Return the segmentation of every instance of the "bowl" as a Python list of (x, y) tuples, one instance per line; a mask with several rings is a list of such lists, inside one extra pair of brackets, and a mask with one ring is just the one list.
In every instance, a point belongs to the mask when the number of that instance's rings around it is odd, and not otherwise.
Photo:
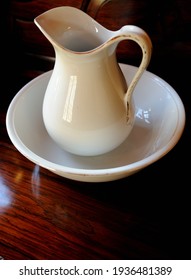
[[(148, 71), (145, 71), (134, 90), (134, 95), (136, 114), (135, 123), (131, 133), (128, 137), (121, 145), (111, 152), (97, 156), (79, 156), (71, 154), (60, 148), (49, 136), (45, 128), (42, 117), (42, 104), (46, 88), (51, 75), (52, 71), (48, 71), (32, 80), (22, 88), (15, 96), (9, 105), (6, 117), (6, 125), (8, 134), (13, 144), (21, 154), (34, 163), (52, 172), (68, 179), (86, 182), (103, 182), (117, 180), (131, 175), (139, 171), (157, 161), (168, 153), (178, 142), (183, 132), (185, 124), (185, 110), (182, 102), (176, 91), (166, 82), (156, 75)], [(119, 64), (129, 84), (138, 67), (124, 64)]]

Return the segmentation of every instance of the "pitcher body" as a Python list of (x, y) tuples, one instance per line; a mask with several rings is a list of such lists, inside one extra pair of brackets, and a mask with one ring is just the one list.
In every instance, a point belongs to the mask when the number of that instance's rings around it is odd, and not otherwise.
[[(151, 43), (147, 34), (141, 29), (134, 26), (122, 28), (118, 31), (111, 31), (106, 29), (86, 14), (78, 9), (70, 7), (58, 7), (46, 12), (35, 19), (37, 25), (53, 46), (55, 51), (55, 63), (53, 71), (45, 93), (42, 110), (43, 120), (47, 131), (52, 139), (62, 148), (71, 153), (84, 156), (96, 156), (111, 151), (120, 145), (129, 135), (133, 127), (135, 119), (135, 112), (133, 96), (133, 91), (135, 86), (149, 62), (151, 53)], [(116, 50), (118, 43), (122, 40), (132, 38), (142, 47), (143, 56), (142, 61), (138, 70), (130, 85), (127, 85), (126, 81), (118, 64), (116, 57)]]

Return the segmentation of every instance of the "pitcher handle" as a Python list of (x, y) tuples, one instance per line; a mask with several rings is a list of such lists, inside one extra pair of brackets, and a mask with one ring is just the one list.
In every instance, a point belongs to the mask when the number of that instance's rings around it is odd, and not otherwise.
[(131, 97), (134, 89), (137, 83), (141, 77), (144, 71), (147, 67), (150, 61), (152, 52), (152, 43), (150, 38), (146, 32), (142, 29), (139, 27), (132, 25), (125, 25), (119, 30), (119, 34), (121, 38), (121, 40), (132, 40), (136, 42), (141, 48), (142, 52), (142, 60), (139, 66), (137, 71), (134, 76), (129, 86), (128, 87), (125, 98), (127, 103), (126, 102), (128, 108), (129, 107), (128, 105), (130, 102)]

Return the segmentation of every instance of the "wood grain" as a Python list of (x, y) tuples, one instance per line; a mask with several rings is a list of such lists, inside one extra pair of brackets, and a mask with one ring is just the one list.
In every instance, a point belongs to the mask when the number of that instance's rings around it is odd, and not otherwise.
[[(173, 200), (177, 198), (173, 183), (167, 186), (161, 184), (166, 177), (165, 169), (168, 164), (173, 162), (173, 157), (175, 153), (149, 168), (137, 174), (125, 179), (106, 183), (83, 183), (65, 179), (54, 174), (34, 164), (20, 154), (11, 143), (6, 133), (4, 120), (6, 115), (1, 112), (0, 170), (0, 255), (6, 259), (138, 259), (166, 259), (180, 256), (179, 243), (176, 239), (182, 222), (176, 218), (176, 204)], [(153, 185), (152, 176), (157, 176), (158, 185)]]
[[(53, 6), (65, 4), (74, 5), (83, 9), (88, 9), (88, 1), (23, 1), (16, 0), (7, 2), (5, 12), (1, 18), (2, 24), (10, 35), (3, 46), (3, 53), (5, 58), (2, 74), (2, 89), (0, 95), (0, 256), (6, 259), (140, 259), (191, 259), (190, 224), (190, 175), (185, 168), (189, 168), (191, 131), (190, 120), (191, 116), (190, 83), (190, 73), (191, 57), (190, 44), (191, 40), (189, 31), (190, 25), (190, 1), (165, 1), (155, 2), (156, 8), (160, 8), (160, 13), (155, 10), (153, 14), (153, 26), (150, 22), (152, 6), (147, 7), (153, 1), (107, 1), (96, 15), (96, 19), (106, 26), (112, 29), (129, 22), (138, 23), (151, 32), (155, 47), (149, 70), (167, 81), (177, 91), (185, 106), (187, 119), (186, 127), (182, 136), (176, 147), (161, 159), (144, 170), (136, 174), (121, 180), (105, 183), (85, 183), (77, 182), (60, 177), (34, 164), (19, 153), (11, 142), (7, 133), (5, 120), (8, 107), (10, 102), (20, 88), (29, 80), (52, 67), (52, 61), (41, 57), (41, 53), (47, 57), (52, 55), (50, 47), (40, 38), (40, 34), (32, 24), (33, 17)], [(122, 61), (128, 61), (129, 57), (124, 49), (120, 49)], [(117, 16), (113, 18), (115, 11)]]
[[(107, 259), (124, 258), (128, 257), (135, 258), (145, 254), (153, 256), (151, 240), (146, 244), (141, 240), (141, 232), (150, 235), (151, 239), (155, 238), (155, 233), (157, 230), (157, 225), (150, 224), (147, 220), (144, 225), (140, 226), (140, 217), (134, 214), (118, 209), (118, 203), (116, 200), (116, 206), (110, 202), (109, 197), (117, 186), (113, 183), (107, 186), (102, 184), (97, 186), (73, 182), (56, 176), (25, 159), (11, 144), (7, 138), (7, 143), (0, 143), (1, 156), (0, 191), (0, 254), (6, 259), (97, 259), (102, 258)], [(102, 201), (102, 195), (108, 196), (107, 201)], [(137, 237), (131, 235), (135, 229)], [(158, 248), (157, 254), (160, 254), (160, 249)], [(101, 199), (95, 197), (96, 193)], [(100, 193), (97, 193), (97, 189), (100, 189)]]

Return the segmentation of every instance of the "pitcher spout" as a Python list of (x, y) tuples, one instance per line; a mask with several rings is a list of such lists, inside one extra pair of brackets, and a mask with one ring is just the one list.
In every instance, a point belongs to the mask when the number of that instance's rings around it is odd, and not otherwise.
[(87, 52), (99, 47), (111, 38), (113, 32), (108, 30), (101, 25), (88, 15), (79, 9), (73, 7), (67, 6), (62, 6), (51, 9), (36, 17), (34, 21), (37, 26), (44, 35), (50, 42), (54, 46), (62, 48), (72, 52)]

